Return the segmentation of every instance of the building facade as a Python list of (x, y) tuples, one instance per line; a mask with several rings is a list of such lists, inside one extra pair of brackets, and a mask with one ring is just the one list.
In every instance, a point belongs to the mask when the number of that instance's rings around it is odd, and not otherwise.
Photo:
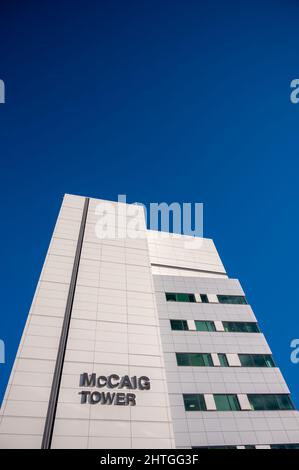
[[(0, 448), (180, 448), (215, 447), (255, 448), (296, 447), (299, 442), (299, 416), (292, 403), (289, 390), (272, 357), (271, 352), (238, 280), (229, 278), (212, 240), (147, 231), (143, 208), (135, 205), (132, 225), (132, 206), (71, 195), (65, 195), (30, 310), (0, 412)], [(98, 224), (104, 214), (98, 209), (105, 205), (105, 236), (100, 236)], [(130, 234), (124, 237), (129, 223)]]

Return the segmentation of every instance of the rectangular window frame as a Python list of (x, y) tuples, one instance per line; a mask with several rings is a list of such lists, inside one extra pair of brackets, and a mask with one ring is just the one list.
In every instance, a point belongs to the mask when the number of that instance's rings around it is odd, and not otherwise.
[(196, 302), (195, 295), (196, 294), (190, 293), (175, 293), (165, 292), (166, 301), (177, 302), (194, 303)]
[(221, 304), (243, 305), (247, 305), (248, 304), (245, 296), (241, 295), (233, 295), (217, 294), (218, 302)]
[(222, 321), (223, 327), (225, 332), (234, 333), (260, 333), (260, 330), (258, 326), (257, 322), (253, 322), (229, 321)]
[[(214, 321), (204, 320), (195, 320), (195, 323), (196, 331), (207, 332), (215, 332), (216, 330), (215, 324)], [(202, 326), (202, 328), (197, 328), (200, 326)]]
[(252, 411), (277, 411), (294, 410), (295, 408), (289, 394), (247, 394), (248, 398)]
[(218, 357), (220, 364), (221, 367), (229, 367), (229, 365), (226, 354), (224, 353), (218, 353)]
[[(204, 394), (183, 394), (183, 398), (185, 410), (186, 412), (191, 411), (207, 411), (207, 409), (205, 401)], [(189, 403), (189, 405), (187, 408), (187, 403)], [(190, 406), (191, 403), (194, 406)]]
[[(170, 319), (170, 324), (172, 332), (173, 331), (189, 331), (187, 320), (174, 319)], [(181, 328), (177, 327), (178, 328), (174, 328), (174, 325), (177, 324), (177, 326), (181, 325)]]
[[(217, 411), (240, 411), (241, 409), (237, 394), (215, 394), (213, 395)], [(224, 406), (220, 406), (221, 401), (222, 399), (222, 405)]]
[(210, 353), (181, 353), (183, 352), (177, 353), (176, 351), (176, 357), (177, 365), (181, 367), (214, 367), (212, 356)]

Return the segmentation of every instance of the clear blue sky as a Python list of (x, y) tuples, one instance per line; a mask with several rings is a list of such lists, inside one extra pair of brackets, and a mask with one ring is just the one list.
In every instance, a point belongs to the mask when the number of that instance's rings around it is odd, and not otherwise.
[(298, 173), (299, 105), (290, 103), (290, 80), (299, 77), (298, 42), (298, 1), (160, 1), (58, 1), (9, 1), (1, 2), (0, 31), (0, 77), (6, 83), (6, 104), (0, 106), (1, 210), (1, 303), (0, 336), (6, 343), (7, 363), (0, 366), (0, 396), (5, 388), (62, 198), (65, 192), (115, 200), (119, 193), (127, 194), (130, 202), (204, 202), (204, 235), (213, 238), (230, 276), (239, 278), (291, 389), (294, 400), (299, 406), (299, 366), (290, 362), (290, 341), (299, 336), (298, 311)]

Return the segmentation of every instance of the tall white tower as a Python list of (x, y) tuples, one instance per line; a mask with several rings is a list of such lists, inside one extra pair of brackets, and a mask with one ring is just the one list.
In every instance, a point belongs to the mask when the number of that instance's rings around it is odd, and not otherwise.
[[(299, 442), (299, 418), (289, 396), (289, 391), (279, 370), (275, 365), (268, 345), (258, 326), (257, 321), (238, 281), (228, 277), (212, 241), (199, 238), (197, 249), (190, 249), (191, 238), (179, 235), (161, 238), (158, 233), (146, 230), (143, 208), (135, 206), (135, 222), (130, 237), (115, 236), (115, 232), (122, 233), (130, 218), (125, 211), (115, 219), (115, 209), (128, 209), (122, 204), (70, 195), (65, 195), (30, 310), (0, 412), (0, 448), (126, 448), (255, 447), (296, 446)], [(114, 236), (104, 238), (97, 236), (98, 205), (107, 203), (107, 228)]]

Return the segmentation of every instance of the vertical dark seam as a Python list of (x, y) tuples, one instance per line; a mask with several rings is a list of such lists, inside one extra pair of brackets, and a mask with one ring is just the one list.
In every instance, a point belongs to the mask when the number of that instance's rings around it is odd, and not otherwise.
[(85, 198), (81, 222), (77, 244), (74, 260), (70, 284), (68, 294), (64, 317), (59, 344), (56, 361), (49, 400), (42, 442), (41, 449), (50, 449), (51, 445), (54, 426), (56, 414), (57, 404), (60, 386), (66, 348), (73, 304), (79, 267), (83, 241), (89, 204), (89, 198)]

